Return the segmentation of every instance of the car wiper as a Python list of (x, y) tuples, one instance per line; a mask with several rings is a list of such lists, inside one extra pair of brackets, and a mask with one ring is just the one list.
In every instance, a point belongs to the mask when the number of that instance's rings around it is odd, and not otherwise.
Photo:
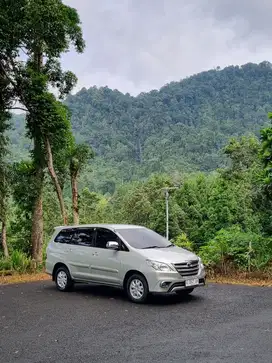
[(173, 247), (175, 245), (172, 243), (164, 247), (161, 248), (166, 248)]
[(154, 245), (155, 246), (150, 246), (142, 248), (143, 249), (149, 249), (160, 248), (162, 247), (158, 246)]

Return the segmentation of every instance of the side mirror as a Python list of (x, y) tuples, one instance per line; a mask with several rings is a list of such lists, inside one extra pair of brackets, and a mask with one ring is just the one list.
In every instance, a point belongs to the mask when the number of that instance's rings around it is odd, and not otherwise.
[(119, 246), (118, 242), (113, 241), (109, 241), (108, 243), (107, 241), (106, 247), (107, 249), (118, 250), (119, 250)]

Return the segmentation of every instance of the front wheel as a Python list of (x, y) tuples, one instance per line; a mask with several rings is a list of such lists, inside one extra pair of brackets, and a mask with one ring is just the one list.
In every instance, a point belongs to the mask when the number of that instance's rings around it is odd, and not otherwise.
[(71, 289), (73, 286), (73, 281), (67, 268), (63, 266), (63, 267), (58, 268), (57, 272), (56, 270), (55, 280), (56, 286), (59, 291), (63, 291), (64, 292), (71, 290)]
[(143, 275), (137, 274), (133, 274), (128, 280), (126, 286), (126, 290), (128, 297), (132, 302), (139, 303), (143, 303), (146, 301), (148, 294), (148, 285), (146, 280)]
[(190, 288), (192, 289), (180, 290), (176, 291), (176, 293), (180, 296), (187, 296), (193, 292), (194, 288)]

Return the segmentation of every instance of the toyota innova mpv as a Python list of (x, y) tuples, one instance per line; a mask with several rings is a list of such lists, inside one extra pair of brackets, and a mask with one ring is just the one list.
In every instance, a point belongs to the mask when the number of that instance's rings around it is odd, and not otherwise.
[(51, 275), (59, 291), (67, 291), (71, 289), (74, 283), (86, 283), (104, 285), (121, 288), (125, 290), (130, 300), (137, 303), (144, 303), (149, 293), (167, 293), (190, 294), (195, 288), (205, 285), (205, 271), (201, 259), (193, 253), (174, 245), (162, 236), (151, 230), (141, 226), (108, 224), (110, 225), (89, 225), (56, 227), (46, 252), (46, 272)]

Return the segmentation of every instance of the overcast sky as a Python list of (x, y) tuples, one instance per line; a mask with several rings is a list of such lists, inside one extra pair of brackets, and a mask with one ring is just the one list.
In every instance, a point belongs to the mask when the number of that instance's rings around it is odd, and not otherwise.
[(222, 67), (233, 64), (243, 64), (249, 62), (260, 62), (264, 60), (272, 61), (272, 0), (64, 0), (65, 3), (77, 9), (80, 15), (87, 47), (84, 55), (77, 55), (73, 52), (64, 56), (64, 67), (75, 72), (79, 79), (77, 90), (84, 86), (88, 88), (94, 85), (105, 86), (134, 94), (163, 86), (167, 82), (179, 80), (187, 76), (218, 66)]

